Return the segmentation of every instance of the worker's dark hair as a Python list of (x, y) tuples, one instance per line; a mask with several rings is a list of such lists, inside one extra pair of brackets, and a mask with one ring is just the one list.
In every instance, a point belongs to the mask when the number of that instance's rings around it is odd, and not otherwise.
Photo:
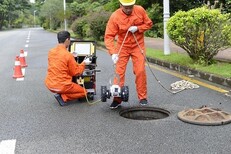
[(67, 38), (70, 39), (70, 33), (67, 31), (60, 31), (59, 33), (58, 31), (57, 38), (59, 43), (64, 43)]

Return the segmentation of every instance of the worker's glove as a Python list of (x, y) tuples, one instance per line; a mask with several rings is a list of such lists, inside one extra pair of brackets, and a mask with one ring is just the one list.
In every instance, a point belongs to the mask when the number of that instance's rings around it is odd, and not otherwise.
[(76, 57), (78, 56), (77, 52), (73, 51), (75, 52), (72, 52), (72, 54), (75, 58)]
[(133, 33), (135, 33), (138, 29), (138, 27), (136, 26), (132, 26), (127, 30)]
[(84, 65), (88, 65), (92, 62), (90, 58), (87, 58), (82, 61), (86, 64)]
[(112, 54), (112, 60), (114, 64), (116, 64), (119, 58), (118, 59), (118, 54)]

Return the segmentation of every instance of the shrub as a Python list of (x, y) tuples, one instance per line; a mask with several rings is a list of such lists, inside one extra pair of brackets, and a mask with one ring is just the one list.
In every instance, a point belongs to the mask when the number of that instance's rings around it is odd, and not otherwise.
[(180, 11), (170, 18), (167, 24), (167, 29), (170, 39), (177, 45), (183, 48), (194, 61), (208, 65), (213, 62), (213, 57), (221, 50), (223, 50), (231, 46), (231, 20), (229, 14), (221, 14), (219, 10), (210, 10), (204, 7), (198, 8), (190, 10), (186, 12), (184, 11)]
[(87, 23), (86, 19), (83, 17), (79, 18), (77, 18), (71, 26), (71, 28), (74, 34), (75, 34), (82, 39), (86, 36), (86, 34), (84, 30), (84, 28)]
[(104, 37), (106, 26), (106, 25), (111, 14), (111, 12), (103, 11), (103, 10), (101, 11), (92, 13), (92, 14), (90, 17), (89, 15), (88, 22), (90, 30), (90, 35), (92, 36), (89, 36), (99, 41), (102, 41)]
[(42, 27), (45, 29), (49, 29), (50, 27), (50, 22), (49, 21), (45, 19), (43, 23), (42, 22)]

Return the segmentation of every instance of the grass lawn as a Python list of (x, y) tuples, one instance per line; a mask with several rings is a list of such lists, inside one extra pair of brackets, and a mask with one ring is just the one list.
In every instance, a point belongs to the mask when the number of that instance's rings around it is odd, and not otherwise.
[(204, 66), (196, 64), (191, 60), (187, 54), (177, 53), (173, 52), (169, 55), (164, 55), (163, 51), (147, 48), (147, 54), (146, 52), (147, 57), (149, 57), (172, 63), (177, 64), (184, 66), (186, 66), (193, 69), (198, 70), (219, 76), (226, 78), (231, 78), (231, 63), (219, 62), (218, 60), (217, 63), (209, 66)]

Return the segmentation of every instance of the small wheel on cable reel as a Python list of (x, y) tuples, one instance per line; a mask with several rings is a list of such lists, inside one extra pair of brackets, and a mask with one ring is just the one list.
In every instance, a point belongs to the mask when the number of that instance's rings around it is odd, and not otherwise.
[(87, 96), (89, 100), (94, 100), (94, 93), (88, 93)]
[(129, 98), (129, 90), (128, 86), (123, 86), (121, 89), (121, 97), (122, 101), (127, 102)]
[(107, 87), (105, 86), (101, 86), (101, 100), (102, 102), (106, 102), (107, 98)]

